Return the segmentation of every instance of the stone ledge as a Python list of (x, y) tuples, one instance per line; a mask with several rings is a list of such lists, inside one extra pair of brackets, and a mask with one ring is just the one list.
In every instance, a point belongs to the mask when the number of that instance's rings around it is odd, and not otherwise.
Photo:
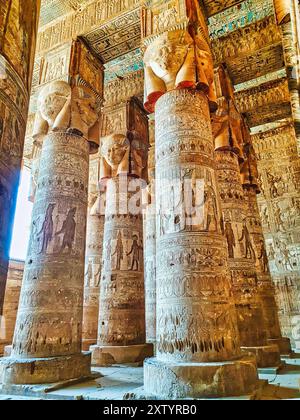
[(209, 398), (216, 398), (233, 397), (251, 394), (258, 387), (258, 377), (255, 357), (251, 355), (247, 356), (246, 355), (237, 360), (215, 363), (177, 363), (163, 362), (157, 359), (149, 359), (145, 361), (144, 368), (144, 378), (145, 390), (147, 394), (154, 394), (166, 399), (175, 399), (190, 398), (194, 399)]
[(104, 347), (96, 346), (91, 346), (90, 350), (92, 353), (92, 366), (106, 366), (119, 365), (126, 364), (139, 363), (143, 362), (146, 358), (153, 356), (153, 344), (142, 344), (144, 345), (120, 346), (102, 346)]
[(49, 358), (25, 359), (17, 359), (12, 357), (0, 359), (0, 381), (3, 385), (3, 388), (13, 385), (30, 385), (47, 383), (46, 384), (62, 382), (81, 378), (90, 377), (91, 373), (91, 353), (81, 353), (73, 355)]
[(241, 350), (245, 353), (252, 354), (256, 357), (258, 368), (279, 368), (281, 365), (281, 360), (278, 346), (276, 345), (267, 345), (269, 346), (251, 347), (242, 347)]

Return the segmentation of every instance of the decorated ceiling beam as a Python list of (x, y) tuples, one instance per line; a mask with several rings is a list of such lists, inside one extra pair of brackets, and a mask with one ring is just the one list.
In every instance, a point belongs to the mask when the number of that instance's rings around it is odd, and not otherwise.
[(210, 28), (210, 33), (211, 39), (219, 38), (237, 30), (238, 28), (242, 28), (252, 24), (274, 14), (273, 0), (245, 0), (245, 1), (227, 9), (209, 18)]
[(236, 92), (235, 97), (238, 110), (245, 115), (246, 118), (250, 127), (258, 126), (286, 118), (291, 117), (290, 93), (289, 92), (287, 79), (283, 78), (265, 83), (247, 90)]
[[(124, 0), (120, 2), (114, 2), (111, 0), (93, 0), (82, 6), (80, 13), (73, 12), (65, 15), (62, 12), (63, 17), (58, 20), (53, 21), (51, 24), (41, 28), (38, 38), (37, 47), (37, 54), (41, 54), (53, 48), (70, 41), (80, 35), (86, 34), (93, 31), (103, 25), (118, 17), (125, 19), (135, 10), (139, 10), (141, 4), (141, 0)], [(46, 2), (44, 6), (46, 8)]]
[(274, 17), (272, 16), (231, 33), (212, 42), (212, 46), (215, 65), (219, 65), (225, 62), (232, 80), (235, 85), (264, 75), (277, 70), (284, 68), (284, 62), (281, 32), (277, 25)]
[(245, 0), (203, 0), (204, 6), (208, 16), (210, 17), (215, 15), (231, 7), (238, 5), (240, 5)]

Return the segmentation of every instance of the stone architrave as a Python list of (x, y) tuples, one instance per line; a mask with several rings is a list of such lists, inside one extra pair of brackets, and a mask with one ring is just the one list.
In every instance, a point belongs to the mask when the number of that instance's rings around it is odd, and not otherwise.
[[(106, 136), (101, 139), (101, 147), (102, 165), (100, 178), (102, 182), (107, 181), (104, 237), (103, 244), (103, 262), (101, 280), (98, 337), (97, 345), (91, 347), (93, 364), (98, 366), (140, 362), (153, 354), (153, 346), (146, 343), (145, 312), (145, 295), (144, 272), (143, 239), (142, 189), (145, 185), (145, 181), (147, 177), (147, 164), (149, 143), (148, 136), (148, 119), (142, 107), (136, 99), (132, 99), (119, 108), (124, 118), (126, 136), (122, 127), (122, 131), (109, 134), (109, 127), (117, 127), (114, 123), (107, 125)], [(101, 123), (108, 120), (108, 115)], [(117, 126), (121, 122), (116, 120)]]
[(0, 314), (2, 313), (9, 260), (9, 253), (16, 202), (24, 144), (25, 134), (32, 77), (39, 16), (40, 0), (29, 0), (25, 2), (18, 0), (0, 0), (1, 25), (0, 30)]
[(96, 110), (96, 97), (86, 86), (71, 86), (65, 82), (54, 82), (44, 88), (40, 94), (38, 118), (44, 136), (36, 194), (33, 211), (30, 242), (25, 268), (11, 357), (2, 359), (0, 365), (0, 374), (3, 385), (51, 383), (90, 376), (90, 353), (81, 353), (82, 339), (82, 314), (86, 227), (88, 199), (89, 156), (90, 150), (89, 135), (97, 124), (99, 116)]
[[(214, 72), (205, 19), (197, 1), (180, 1), (180, 11), (175, 4), (171, 11), (170, 2), (149, 2), (145, 12), (145, 60), (146, 108), (155, 110), (156, 176), (157, 236), (156, 248), (157, 254), (157, 357), (146, 361), (144, 367), (144, 386), (146, 392), (166, 399), (216, 397), (246, 394), (256, 386), (257, 374), (255, 357), (241, 354), (235, 307), (231, 292), (226, 242), (222, 230), (222, 218), (214, 155), (214, 144), (210, 119), (210, 108), (215, 109), (216, 99), (213, 87)], [(173, 19), (164, 19), (168, 13), (173, 13)], [(171, 27), (164, 26), (168, 21)]]

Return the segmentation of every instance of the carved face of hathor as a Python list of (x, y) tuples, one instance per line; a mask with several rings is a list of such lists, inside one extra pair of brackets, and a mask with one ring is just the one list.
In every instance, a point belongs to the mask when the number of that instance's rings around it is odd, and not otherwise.
[(44, 89), (41, 92), (39, 99), (39, 108), (42, 116), (44, 120), (48, 122), (49, 126), (53, 126), (56, 119), (67, 102), (71, 100), (71, 93), (72, 95), (71, 87), (67, 83), (58, 81), (50, 84)]
[(107, 137), (103, 139), (102, 143), (102, 147), (101, 149), (102, 155), (108, 164), (113, 168), (118, 167), (122, 162), (130, 148), (130, 144), (127, 138), (123, 135), (119, 135), (115, 134), (117, 135), (112, 135)]

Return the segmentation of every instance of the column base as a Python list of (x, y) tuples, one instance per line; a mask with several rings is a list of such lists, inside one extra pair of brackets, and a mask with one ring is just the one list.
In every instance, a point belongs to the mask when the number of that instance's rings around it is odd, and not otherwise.
[(92, 353), (92, 366), (109, 366), (119, 364), (125, 364), (138, 363), (142, 362), (147, 358), (153, 356), (153, 344), (146, 344), (142, 345), (122, 346), (91, 346), (90, 350)]
[(258, 368), (277, 368), (281, 366), (281, 360), (279, 350), (277, 345), (268, 345), (270, 346), (248, 347), (241, 347), (241, 350), (245, 353), (250, 353), (254, 355), (256, 357), (257, 363)]
[(240, 396), (250, 394), (258, 387), (258, 376), (255, 357), (246, 355), (237, 360), (225, 362), (207, 363), (174, 363), (162, 362), (155, 358), (146, 360), (144, 366), (144, 388), (146, 393), (152, 394), (164, 399), (203, 398), (216, 398)]
[(15, 359), (12, 357), (0, 359), (0, 382), (4, 385), (26, 385), (49, 384), (54, 383), (87, 377), (91, 375), (91, 353), (81, 353), (74, 355), (48, 358), (26, 359)]
[(83, 340), (82, 343), (82, 350), (85, 352), (89, 352), (91, 346), (95, 346), (97, 343), (97, 338), (93, 339), (95, 340)]
[(293, 353), (291, 343), (289, 338), (285, 337), (280, 337), (282, 338), (274, 339), (268, 339), (268, 343), (271, 345), (277, 345), (282, 356), (288, 356)]

